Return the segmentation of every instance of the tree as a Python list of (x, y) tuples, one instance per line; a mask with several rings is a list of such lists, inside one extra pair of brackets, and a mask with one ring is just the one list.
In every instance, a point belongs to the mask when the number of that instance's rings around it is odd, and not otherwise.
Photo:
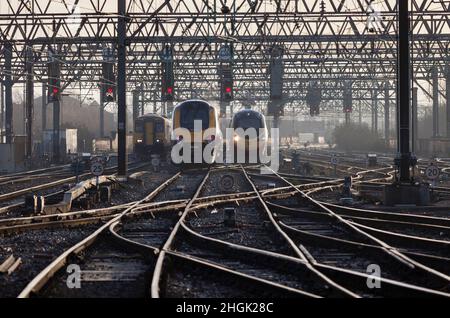
[(355, 150), (366, 151), (385, 151), (386, 146), (384, 142), (381, 138), (379, 134), (374, 132), (366, 125), (362, 125), (351, 123), (337, 126), (334, 131), (334, 138), (338, 148), (347, 151)]

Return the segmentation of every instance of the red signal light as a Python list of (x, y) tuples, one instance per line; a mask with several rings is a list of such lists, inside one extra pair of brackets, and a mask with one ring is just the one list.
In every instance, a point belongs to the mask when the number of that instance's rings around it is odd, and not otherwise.
[(167, 89), (167, 93), (170, 94), (174, 93), (173, 92), (173, 87), (168, 87)]
[(110, 87), (107, 89), (107, 93), (110, 94), (114, 93), (113, 92), (113, 88), (111, 87)]
[(55, 95), (59, 92), (58, 88), (53, 88), (53, 94)]
[(232, 90), (231, 87), (225, 87), (225, 92), (227, 93), (231, 93)]

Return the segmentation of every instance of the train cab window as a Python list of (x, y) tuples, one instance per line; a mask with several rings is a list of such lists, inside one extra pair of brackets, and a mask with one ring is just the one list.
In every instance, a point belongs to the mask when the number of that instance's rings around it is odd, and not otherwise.
[(138, 133), (143, 133), (144, 129), (143, 122), (141, 121), (136, 121), (135, 124), (135, 132)]
[(194, 121), (199, 119), (202, 123), (202, 129), (204, 130), (209, 127), (209, 114), (210, 108), (207, 103), (200, 102), (194, 101), (196, 102), (190, 102), (184, 103), (180, 109), (180, 127), (188, 129), (192, 132), (194, 129)]
[(242, 113), (236, 114), (233, 120), (233, 127), (234, 129), (241, 128), (245, 130), (249, 128), (255, 128), (258, 132), (258, 129), (263, 128), (264, 128), (264, 123), (262, 117), (257, 114), (258, 113), (248, 112), (244, 112)]
[(155, 132), (158, 133), (163, 133), (164, 131), (164, 126), (163, 122), (159, 121), (157, 121), (155, 127)]

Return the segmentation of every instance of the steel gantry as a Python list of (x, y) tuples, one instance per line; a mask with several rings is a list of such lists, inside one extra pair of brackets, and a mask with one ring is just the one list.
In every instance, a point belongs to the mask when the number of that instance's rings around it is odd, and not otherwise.
[[(218, 101), (220, 96), (218, 66), (220, 62), (218, 53), (225, 44), (233, 45), (233, 105), (256, 104), (266, 106), (270, 98), (269, 84), (270, 80), (269, 68), (272, 48), (279, 47), (283, 49), (283, 96), (286, 109), (308, 114), (305, 97), (310, 81), (318, 82), (322, 92), (321, 114), (339, 114), (344, 118), (342, 110), (343, 90), (345, 83), (351, 83), (354, 103), (361, 102), (361, 113), (371, 116), (373, 91), (384, 95), (384, 103), (396, 104), (398, 35), (397, 0), (362, 1), (358, 0), (201, 0), (1, 0), (0, 5), (0, 66), (5, 114), (3, 132), (8, 143), (13, 133), (12, 120), (12, 86), (27, 83), (27, 101), (32, 99), (31, 83), (46, 83), (49, 52), (56, 52), (61, 63), (61, 89), (67, 93), (81, 90), (84, 95), (98, 90), (102, 80), (103, 50), (107, 47), (113, 48), (118, 82), (117, 98), (119, 114), (132, 105), (126, 105), (126, 92), (141, 91), (141, 102), (152, 103), (155, 109), (166, 109), (161, 100), (161, 51), (168, 46), (172, 48), (175, 86), (175, 101), (195, 97)], [(436, 96), (436, 91), (428, 92), (424, 83), (434, 83), (436, 78), (448, 78), (450, 34), (450, 2), (441, 0), (410, 0), (411, 36), (410, 53), (414, 86), (420, 89), (421, 94)], [(389, 107), (376, 107), (385, 117), (389, 121)], [(444, 97), (449, 94), (439, 89), (437, 94)], [(32, 112), (32, 104), (27, 103), (27, 110)], [(224, 13), (223, 7), (229, 7), (229, 13)], [(119, 120), (119, 134), (123, 122)]]

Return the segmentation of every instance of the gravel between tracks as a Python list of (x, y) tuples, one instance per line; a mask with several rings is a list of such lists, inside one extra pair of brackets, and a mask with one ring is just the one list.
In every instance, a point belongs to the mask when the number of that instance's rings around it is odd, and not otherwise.
[(42, 270), (66, 249), (70, 247), (97, 229), (99, 225), (93, 224), (87, 226), (72, 228), (64, 228), (28, 231), (9, 237), (0, 237), (0, 262), (3, 262), (8, 256), (12, 254), (16, 257), (22, 257), (22, 263), (15, 272), (10, 275), (4, 274), (0, 274), (0, 298), (11, 297), (16, 297), (25, 286)]

